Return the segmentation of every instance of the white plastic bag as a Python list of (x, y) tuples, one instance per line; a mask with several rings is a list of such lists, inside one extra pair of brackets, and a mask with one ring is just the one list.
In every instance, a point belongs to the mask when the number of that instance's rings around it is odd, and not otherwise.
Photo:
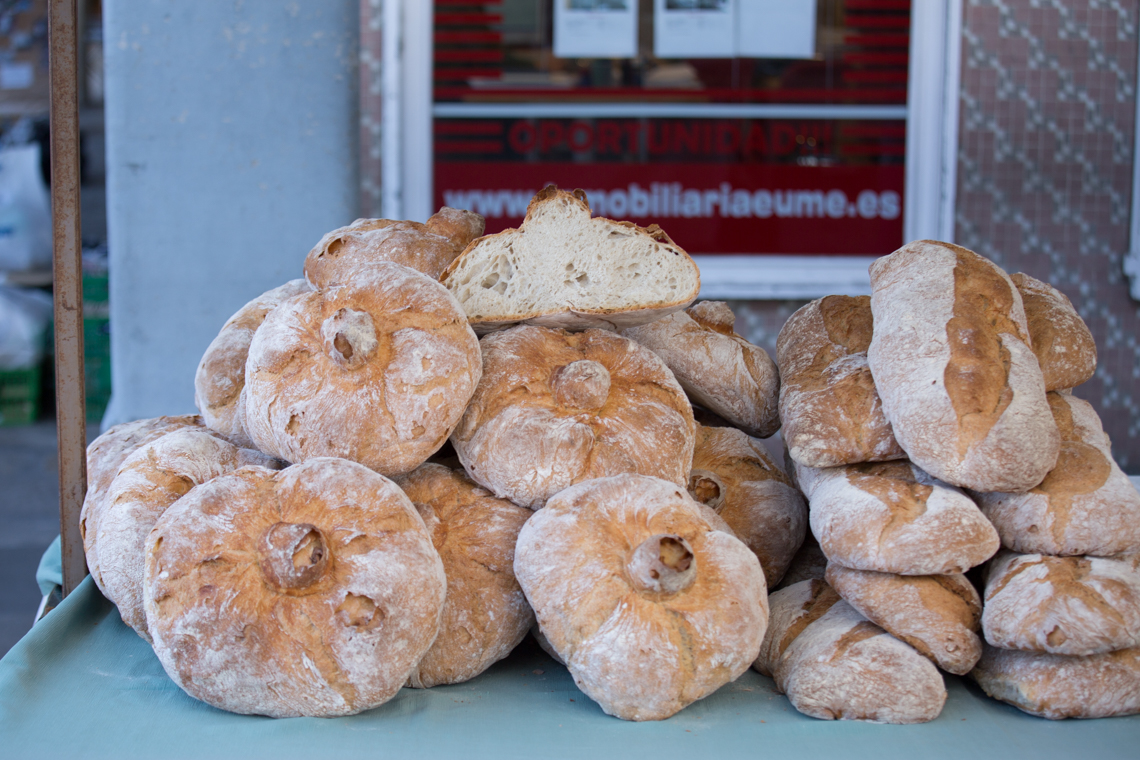
[(51, 268), (52, 260), (51, 240), (50, 199), (40, 169), (40, 149), (38, 143), (0, 148), (0, 271), (22, 271)]
[(44, 354), (44, 331), (53, 316), (52, 297), (42, 291), (0, 285), (0, 370), (24, 369), (38, 364)]

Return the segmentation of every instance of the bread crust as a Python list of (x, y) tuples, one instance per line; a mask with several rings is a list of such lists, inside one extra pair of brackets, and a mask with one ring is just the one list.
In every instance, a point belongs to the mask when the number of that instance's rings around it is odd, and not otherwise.
[(185, 428), (202, 428), (204, 423), (201, 417), (196, 415), (171, 417), (166, 416), (133, 421), (114, 426), (98, 437), (88, 446), (86, 456), (88, 485), (80, 516), (80, 530), (88, 566), (94, 581), (103, 595), (107, 595), (99, 570), (100, 564), (96, 542), (99, 521), (103, 510), (108, 489), (123, 462), (137, 449), (173, 431)]
[(123, 463), (109, 486), (94, 543), (97, 549), (89, 558), (89, 570), (99, 573), (106, 597), (115, 603), (124, 622), (149, 642), (143, 603), (144, 549), (148, 534), (164, 511), (193, 487), (249, 464), (278, 470), (280, 464), (270, 457), (254, 450), (239, 448), (202, 429), (183, 428), (169, 433), (137, 449)]
[(330, 287), (289, 298), (267, 316), (250, 345), (243, 399), (246, 430), (261, 450), (293, 463), (320, 456), (336, 456), (359, 462), (385, 475), (407, 474), (440, 448), (457, 423), (480, 378), (481, 364), (478, 342), (457, 303), (443, 287), (426, 276), (399, 264), (380, 262), (350, 285)]
[(1042, 482), (1026, 493), (976, 493), (976, 500), (1001, 537), (1003, 545), (1017, 552), (1073, 556), (1087, 555), (1106, 556), (1140, 551), (1140, 494), (1112, 457), (1110, 442), (1093, 407), (1075, 396), (1051, 392), (1048, 401), (1062, 439), (1058, 462)]
[(669, 370), (655, 354), (632, 341), (607, 331), (590, 330), (580, 333), (523, 325), (482, 338), (483, 376), (451, 440), (470, 478), (499, 497), (536, 510), (552, 495), (579, 481), (627, 472), (662, 478), (687, 488), (696, 428), (689, 401)]
[(230, 712), (278, 717), (349, 715), (374, 707), (394, 696), (437, 635), (446, 589), (444, 569), (423, 522), (406, 496), (392, 482), (361, 465), (338, 459), (318, 458), (276, 472), (250, 466), (195, 487), (162, 515), (148, 538), (144, 594), (147, 622), (157, 655), (168, 675), (191, 696)]
[(982, 655), (982, 642), (978, 634), (982, 611), (981, 599), (971, 583), (962, 574), (918, 576), (911, 576), (855, 570), (831, 563), (827, 566), (826, 579), (839, 595), (861, 614), (948, 672), (959, 675), (968, 673)]
[(1003, 649), (986, 645), (981, 660), (970, 674), (990, 697), (1007, 702), (1029, 714), (1054, 720), (1069, 718), (1100, 718), (1140, 713), (1140, 647), (1084, 657), (1076, 657)]
[(247, 303), (227, 320), (200, 360), (194, 379), (195, 403), (206, 425), (224, 435), (240, 447), (251, 448), (254, 444), (245, 431), (239, 402), (245, 381), (245, 365), (253, 335), (269, 313), (283, 301), (311, 289), (304, 279), (296, 279), (270, 290)]
[(323, 236), (306, 257), (304, 269), (306, 279), (314, 289), (349, 284), (375, 264), (384, 261), (405, 265), (438, 280), (448, 266), (470, 243), (483, 234), (486, 222), (481, 215), (468, 211), (444, 207), (422, 224), (417, 222), (382, 219), (358, 219), (350, 225), (336, 229)]
[(981, 491), (1026, 491), (1040, 483), (1055, 464), (1061, 441), (1045, 398), (1044, 378), (1032, 349), (1020, 294), (1001, 268), (965, 248), (935, 241), (917, 241), (873, 262), (871, 269), (874, 332), (868, 352), (869, 366), (896, 439), (915, 464), (946, 483)]
[[(766, 587), (758, 559), (741, 541), (710, 524), (706, 514), (680, 487), (658, 479), (628, 474), (582, 482), (561, 492), (527, 522), (520, 533), (515, 558), (515, 573), (535, 611), (541, 631), (568, 666), (578, 686), (609, 714), (628, 720), (661, 720), (706, 696), (745, 671), (758, 654), (768, 616)], [(661, 574), (650, 576), (639, 562), (647, 556), (658, 564)], [(679, 551), (667, 558), (666, 546)]]
[(902, 724), (932, 721), (939, 715), (947, 696), (941, 676), (929, 660), (867, 619), (820, 581), (803, 581), (772, 595), (772, 623), (764, 642), (765, 659), (756, 669), (771, 672), (778, 689), (786, 694), (796, 710), (815, 718)]
[(850, 297), (834, 295), (808, 303), (792, 315), (781, 330), (777, 342), (777, 361), (780, 377), (779, 413), (783, 426), (783, 436), (792, 457), (803, 464), (814, 467), (828, 467), (872, 461), (884, 461), (906, 458), (906, 454), (895, 439), (890, 423), (886, 417), (867, 362), (867, 353), (873, 333), (869, 296)]
[(684, 311), (679, 311), (644, 325), (623, 330), (622, 334), (655, 352), (670, 369), (691, 399), (752, 436), (767, 438), (779, 429), (778, 399), (780, 378), (775, 364), (763, 349), (748, 342), (734, 332), (734, 316), (725, 302), (702, 301)]
[(1054, 287), (1023, 273), (1016, 273), (1009, 276), (1022, 297), (1033, 349), (1041, 368), (1047, 391), (1074, 388), (1092, 377), (1096, 369), (1097, 353), (1095, 342), (1089, 329), (1066, 296)]
[(1090, 557), (1054, 557), (1037, 554), (1026, 555), (1003, 551), (989, 565), (985, 590), (985, 608), (982, 620), (987, 642), (997, 647), (1075, 656), (1091, 655), (1140, 646), (1140, 554), (1118, 559)]
[(940, 575), (960, 573), (989, 559), (1001, 546), (996, 530), (964, 492), (937, 480), (905, 460), (820, 469), (796, 465), (797, 480), (809, 503), (809, 520), (812, 531), (829, 561), (855, 569), (907, 575)]
[(780, 467), (769, 457), (760, 443), (738, 429), (698, 426), (688, 491), (693, 498), (714, 510), (757, 556), (763, 568), (768, 587), (772, 588), (779, 583), (807, 533), (807, 508), (803, 498)]
[(395, 480), (415, 506), (431, 534), (434, 547), (440, 555), (447, 578), (447, 594), (438, 637), (411, 674), (409, 686), (421, 688), (467, 681), (506, 656), (519, 644), (534, 623), (534, 615), (513, 573), (514, 552), (518, 533), (532, 512), (493, 496), (467, 478), (465, 474), (438, 464), (428, 463)]
[[(566, 192), (549, 184), (530, 201), (523, 225), (475, 240), (451, 264), (440, 278), (463, 306), (475, 330), (481, 335), (522, 322), (546, 327), (579, 330), (590, 328), (620, 329), (646, 323), (687, 307), (696, 299), (700, 289), (699, 271), (693, 260), (656, 225), (644, 229), (632, 223), (592, 217), (584, 191)], [(644, 298), (629, 301), (630, 290), (640, 288)], [(650, 296), (644, 290), (663, 289), (661, 294)]]

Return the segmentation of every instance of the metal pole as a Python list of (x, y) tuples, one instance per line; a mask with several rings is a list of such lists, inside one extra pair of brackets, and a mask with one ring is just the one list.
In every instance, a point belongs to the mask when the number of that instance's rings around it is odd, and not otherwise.
[(50, 136), (53, 255), (55, 360), (60, 494), (60, 522), (64, 597), (76, 588), (87, 572), (79, 524), (80, 512), (86, 490), (86, 410), (85, 405), (80, 193), (77, 0), (49, 0)]

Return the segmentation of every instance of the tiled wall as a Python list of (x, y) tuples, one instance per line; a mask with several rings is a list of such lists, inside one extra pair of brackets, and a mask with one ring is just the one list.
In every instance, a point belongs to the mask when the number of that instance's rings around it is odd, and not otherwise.
[(1122, 265), (1129, 243), (1137, 64), (1137, 30), (1140, 2), (1124, 0), (965, 0), (963, 27), (956, 230), (956, 242), (991, 258), (1011, 272), (1022, 271), (1049, 282), (1068, 295), (1093, 332), (1099, 348), (1097, 375), (1074, 392), (1096, 406), (1112, 439), (1117, 460), (1129, 472), (1140, 473), (1140, 349), (1137, 345), (1140, 304), (1130, 299)]

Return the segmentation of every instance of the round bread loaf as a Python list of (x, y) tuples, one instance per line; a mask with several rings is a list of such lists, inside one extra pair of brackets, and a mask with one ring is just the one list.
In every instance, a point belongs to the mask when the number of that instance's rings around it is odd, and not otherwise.
[(869, 366), (896, 439), (915, 464), (941, 481), (979, 491), (1025, 492), (1040, 483), (1055, 465), (1061, 441), (1045, 398), (1044, 378), (1032, 349), (1020, 294), (1003, 271), (987, 259), (959, 246), (933, 241), (916, 241), (871, 264), (873, 335), (868, 351)]
[(990, 697), (1009, 703), (1029, 714), (1054, 720), (1069, 718), (1101, 718), (1140, 713), (1140, 647), (1084, 657), (1075, 657), (997, 648), (986, 645), (980, 662), (970, 674)]
[(771, 622), (755, 667), (760, 673), (769, 674), (798, 711), (815, 718), (902, 724), (932, 721), (939, 715), (947, 697), (943, 679), (930, 661), (859, 614), (821, 581), (805, 581), (775, 592), (770, 599)]
[(355, 462), (319, 457), (278, 472), (250, 466), (192, 489), (161, 516), (147, 541), (144, 594), (147, 622), (158, 658), (169, 676), (191, 696), (230, 712), (278, 717), (348, 715), (375, 707), (396, 694), (437, 635), (446, 589), (444, 570), (424, 523), (407, 497), (392, 482)]
[(457, 303), (441, 285), (422, 274), (399, 264), (379, 262), (350, 285), (330, 287), (290, 298), (268, 315), (250, 345), (243, 399), (246, 430), (261, 450), (293, 463), (315, 457), (336, 456), (359, 462), (387, 476), (410, 472), (442, 446), (462, 414), (482, 374), (478, 342)]
[(203, 428), (203, 419), (196, 415), (161, 417), (134, 421), (114, 426), (98, 437), (88, 446), (86, 454), (88, 486), (80, 516), (80, 531), (89, 568), (94, 581), (103, 594), (107, 595), (99, 569), (98, 549), (95, 541), (98, 531), (98, 523), (103, 510), (108, 489), (122, 463), (137, 449), (173, 431), (185, 428)]
[(391, 262), (407, 266), (438, 280), (449, 264), (474, 240), (484, 233), (485, 218), (473, 212), (444, 207), (424, 223), (383, 219), (358, 219), (348, 226), (328, 232), (307, 255), (304, 268), (306, 279), (315, 289), (348, 284), (378, 262)]
[(624, 329), (622, 334), (653, 351), (664, 361), (691, 399), (751, 435), (763, 438), (769, 437), (779, 429), (778, 400), (780, 377), (775, 364), (763, 349), (750, 343), (734, 332), (735, 316), (725, 302), (702, 301), (684, 311), (679, 311), (645, 325)]
[(947, 672), (963, 676), (974, 667), (982, 653), (982, 643), (978, 634), (982, 612), (981, 599), (973, 586), (962, 574), (918, 576), (907, 576), (849, 569), (830, 562), (826, 572), (826, 580), (853, 608), (892, 635), (908, 644)]
[(711, 508), (728, 524), (734, 534), (756, 554), (762, 565), (769, 589), (778, 584), (803, 541), (807, 530), (807, 507), (802, 497), (779, 466), (773, 462), (759, 442), (738, 429), (698, 426), (688, 491), (693, 498)]
[(411, 674), (410, 685), (419, 688), (462, 682), (473, 678), (513, 651), (534, 623), (534, 615), (513, 573), (515, 544), (520, 530), (532, 512), (493, 496), (460, 473), (438, 464), (427, 463), (396, 481), (416, 507), (432, 535), (434, 547), (440, 555), (447, 578), (447, 594), (438, 638)]
[(796, 464), (797, 481), (809, 503), (809, 520), (812, 531), (829, 560), (848, 568), (906, 575), (940, 575), (960, 573), (989, 559), (1001, 547), (997, 532), (973, 502), (960, 490), (938, 481), (906, 460), (818, 469)]
[(694, 445), (695, 425), (688, 400), (666, 365), (649, 350), (611, 332), (593, 329), (580, 333), (522, 325), (482, 338), (483, 377), (451, 440), (469, 476), (497, 496), (536, 510), (550, 497), (576, 482), (622, 473), (635, 473), (664, 479), (683, 487), (687, 487)]
[(1092, 334), (1067, 297), (1049, 284), (1022, 273), (1016, 273), (1010, 276), (1022, 298), (1033, 350), (1039, 361), (1047, 391), (1073, 388), (1090, 379), (1095, 371), (1097, 359), (1096, 346)]
[(1056, 465), (1041, 483), (1026, 493), (976, 493), (977, 502), (997, 530), (1005, 546), (1018, 552), (1030, 554), (1111, 556), (1122, 553), (1140, 552), (1140, 493), (1112, 458), (1109, 440), (1093, 407), (1088, 403), (1069, 394), (1048, 393), (1048, 401), (1062, 438), (1061, 450)]
[(833, 295), (807, 304), (792, 315), (781, 329), (777, 342), (777, 360), (780, 378), (779, 410), (783, 436), (793, 460), (812, 467), (827, 467), (871, 461), (882, 461), (906, 458), (906, 454), (898, 444), (883, 410), (867, 361), (867, 352), (873, 333), (870, 298)]
[(742, 542), (709, 522), (706, 511), (677, 486), (658, 479), (634, 475), (621, 475), (577, 484), (556, 495), (523, 526), (516, 550), (515, 573), (534, 609), (543, 634), (568, 667), (579, 687), (609, 714), (628, 720), (662, 720), (739, 676), (757, 656), (767, 622), (767, 598), (763, 572), (756, 557)]
[(1140, 646), (1140, 554), (1118, 559), (1087, 557), (1058, 557), (1001, 552), (989, 565), (985, 589), (985, 606), (982, 619), (986, 640), (997, 647), (1075, 656), (1091, 655)]
[(245, 368), (250, 344), (256, 331), (267, 315), (283, 301), (310, 290), (304, 279), (297, 279), (264, 293), (245, 305), (227, 321), (207, 349), (198, 366), (194, 380), (195, 402), (207, 426), (223, 434), (237, 445), (248, 448), (254, 445), (245, 431), (239, 403), (245, 382)]
[(93, 545), (97, 550), (88, 556), (88, 568), (100, 575), (107, 598), (115, 603), (124, 622), (149, 642), (143, 603), (144, 549), (147, 536), (163, 512), (193, 487), (244, 466), (253, 465), (276, 469), (279, 463), (260, 452), (239, 448), (203, 430), (190, 428), (173, 431), (138, 449), (125, 460), (109, 487)]

